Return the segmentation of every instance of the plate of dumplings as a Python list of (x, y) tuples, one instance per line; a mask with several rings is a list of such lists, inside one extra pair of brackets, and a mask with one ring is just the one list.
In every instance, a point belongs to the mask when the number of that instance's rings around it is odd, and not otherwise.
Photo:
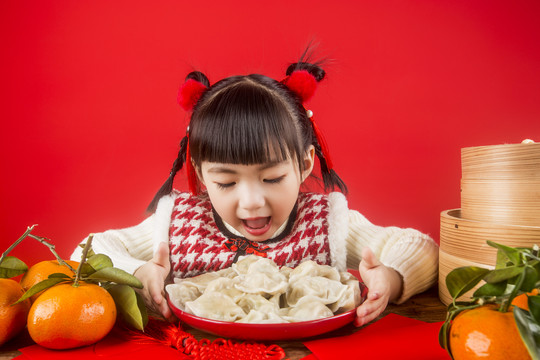
[(219, 336), (247, 340), (275, 341), (306, 338), (322, 334), (339, 328), (353, 321), (356, 317), (355, 310), (365, 299), (368, 290), (355, 276), (348, 272), (341, 272), (329, 265), (320, 265), (313, 261), (304, 261), (294, 269), (286, 266), (279, 267), (270, 259), (253, 255), (248, 255), (241, 258), (229, 268), (184, 279), (176, 279), (165, 287), (170, 308), (180, 320), (194, 328)]

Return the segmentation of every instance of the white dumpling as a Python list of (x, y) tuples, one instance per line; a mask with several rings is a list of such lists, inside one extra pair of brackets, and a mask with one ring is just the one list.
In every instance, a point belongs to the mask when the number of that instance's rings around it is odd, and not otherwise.
[(287, 315), (282, 317), (290, 322), (295, 322), (316, 320), (333, 316), (333, 312), (323, 303), (319, 299), (309, 296), (307, 296), (298, 301), (297, 306), (290, 308)]
[(237, 274), (233, 268), (231, 267), (230, 267), (216, 271), (215, 274), (220, 277), (233, 278), (237, 276)]
[(211, 272), (207, 273), (188, 278), (175, 278), (174, 281), (175, 284), (184, 284), (187, 286), (191, 285), (197, 287), (200, 292), (202, 293), (208, 284), (210, 282), (220, 277), (216, 272)]
[(293, 271), (293, 268), (286, 266), (282, 266), (280, 269), (280, 273), (282, 273), (286, 278), (288, 282), (289, 280), (290, 273)]
[(270, 259), (254, 256), (251, 256), (241, 259), (248, 264), (247, 268), (242, 265), (238, 271), (246, 271), (237, 277), (235, 287), (240, 290), (246, 293), (265, 295), (273, 295), (285, 292), (287, 288), (287, 278), (279, 271), (279, 267)]
[(264, 258), (254, 255), (250, 255), (246, 256), (241, 256), (238, 261), (231, 266), (231, 267), (238, 275), (242, 275), (247, 273), (249, 269), (250, 265)]
[(271, 312), (269, 313), (265, 312), (262, 310), (251, 310), (245, 317), (237, 321), (239, 323), (287, 323), (288, 321), (282, 318), (276, 313)]
[(186, 302), (185, 308), (188, 313), (201, 317), (224, 321), (233, 322), (246, 316), (246, 313), (228, 296), (219, 292), (211, 292), (207, 293), (203, 293), (200, 297), (193, 301)]
[(290, 285), (286, 295), (286, 301), (289, 306), (296, 306), (301, 299), (308, 296), (319, 299), (320, 302), (324, 304), (331, 304), (337, 302), (343, 295), (348, 288), (340, 282), (331, 280), (327, 278), (318, 276), (306, 277), (302, 278), (302, 281), (297, 281)]
[(280, 294), (285, 292), (288, 284), (284, 275), (278, 272), (274, 273), (262, 273), (253, 272), (244, 275), (240, 277), (235, 285), (236, 289), (247, 293), (265, 295), (271, 295)]
[(243, 292), (235, 288), (235, 285), (238, 279), (234, 278), (221, 277), (215, 279), (208, 283), (206, 288), (203, 293), (205, 294), (210, 293), (216, 292), (224, 294), (228, 296), (235, 302), (237, 302), (239, 298), (243, 295)]
[(277, 312), (279, 308), (278, 304), (269, 300), (262, 296), (257, 294), (243, 294), (235, 303), (242, 308), (244, 312), (248, 313), (252, 310), (257, 310), (264, 309), (273, 312)]
[(340, 313), (348, 311), (353, 309), (357, 307), (361, 302), (361, 298), (360, 285), (358, 280), (354, 276), (347, 272), (340, 272), (342, 285), (346, 286), (346, 290), (344, 294), (340, 298), (337, 302), (328, 307), (335, 313)]
[(312, 277), (317, 276), (326, 278), (330, 280), (336, 281), (340, 282), (340, 275), (336, 268), (326, 265), (320, 265), (313, 261), (309, 260), (303, 262), (289, 273), (289, 282), (293, 283), (304, 277)]
[(196, 299), (202, 294), (197, 287), (192, 285), (181, 284), (170, 284), (166, 286), (166, 290), (173, 304), (181, 310), (185, 310), (185, 303)]

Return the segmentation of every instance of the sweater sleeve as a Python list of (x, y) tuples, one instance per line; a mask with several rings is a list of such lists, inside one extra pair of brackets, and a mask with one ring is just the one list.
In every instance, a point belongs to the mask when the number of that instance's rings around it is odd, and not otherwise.
[[(123, 229), (116, 229), (94, 234), (92, 242), (92, 248), (94, 252), (104, 254), (110, 257), (114, 266), (133, 274), (136, 269), (152, 258), (153, 254), (152, 237), (154, 230), (154, 214), (141, 223), (135, 226)], [(82, 253), (82, 247), (78, 245), (71, 256), (71, 260), (80, 261)], [(87, 237), (80, 244), (86, 243)]]
[(361, 258), (361, 252), (365, 245), (369, 247), (383, 264), (396, 270), (403, 278), (403, 287), (401, 296), (395, 303), (402, 303), (413, 295), (426, 290), (434, 284), (438, 275), (438, 246), (431, 237), (416, 230), (408, 228), (388, 227), (382, 227), (374, 225), (358, 212), (354, 210), (349, 210), (349, 233), (346, 240), (347, 252), (347, 264), (349, 268), (357, 269)]
[[(135, 226), (123, 229), (108, 230), (102, 233), (95, 233), (92, 242), (92, 247), (95, 253), (101, 253), (110, 257), (114, 266), (132, 274), (141, 266), (151, 259), (160, 242), (168, 243), (168, 233), (171, 215), (174, 206), (175, 194), (171, 194), (161, 198), (157, 206), (156, 212), (139, 224)], [(78, 245), (71, 256), (72, 260), (80, 261), (82, 253), (82, 248)], [(87, 237), (80, 243), (82, 244), (86, 243)]]

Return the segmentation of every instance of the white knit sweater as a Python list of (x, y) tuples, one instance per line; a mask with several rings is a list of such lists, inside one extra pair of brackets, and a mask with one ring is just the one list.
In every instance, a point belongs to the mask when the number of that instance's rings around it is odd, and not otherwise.
[[(438, 270), (438, 246), (429, 236), (410, 228), (404, 229), (396, 227), (382, 227), (374, 225), (357, 211), (345, 209), (349, 219), (337, 219), (341, 224), (345, 224), (344, 239), (338, 241), (346, 244), (346, 264), (348, 268), (357, 269), (361, 258), (361, 251), (366, 245), (370, 248), (383, 264), (394, 269), (400, 273), (403, 278), (403, 290), (401, 296), (395, 303), (403, 302), (413, 295), (424, 291), (434, 284), (437, 278)], [(160, 200), (156, 212), (138, 225), (124, 229), (110, 230), (94, 235), (92, 246), (95, 252), (105, 254), (111, 257), (115, 266), (131, 273), (153, 257), (154, 251), (161, 242), (168, 242), (169, 230), (174, 202), (174, 196), (165, 196)], [(339, 193), (331, 193), (328, 199), (336, 204), (346, 204), (343, 196)], [(82, 249), (78, 246), (70, 257), (74, 260), (80, 260)]]

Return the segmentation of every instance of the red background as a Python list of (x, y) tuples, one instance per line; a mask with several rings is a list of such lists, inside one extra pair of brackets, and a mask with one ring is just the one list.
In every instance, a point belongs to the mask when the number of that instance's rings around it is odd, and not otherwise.
[[(537, 0), (495, 1), (300, 1), (75, 1), (33, 2), (1, 1), (0, 6), (1, 67), (0, 202), (0, 239), (2, 252), (31, 224), (39, 224), (34, 233), (52, 238), (62, 256), (68, 256), (76, 244), (89, 233), (133, 225), (144, 219), (146, 206), (169, 172), (186, 125), (186, 116), (176, 103), (176, 92), (186, 74), (194, 68), (205, 71), (212, 81), (238, 73), (262, 73), (281, 79), (288, 63), (296, 60), (304, 46), (313, 39), (320, 43), (319, 53), (334, 59), (327, 69), (328, 76), (309, 105), (325, 133), (338, 171), (350, 188), (349, 204), (377, 224), (416, 228), (431, 234), (438, 241), (440, 211), (460, 207), (460, 151), (462, 147), (521, 142), (525, 137), (540, 140), (540, 4)], [(30, 263), (51, 257), (46, 248), (28, 239), (12, 253)], [(184, 189), (184, 179), (181, 175), (177, 186)]]

